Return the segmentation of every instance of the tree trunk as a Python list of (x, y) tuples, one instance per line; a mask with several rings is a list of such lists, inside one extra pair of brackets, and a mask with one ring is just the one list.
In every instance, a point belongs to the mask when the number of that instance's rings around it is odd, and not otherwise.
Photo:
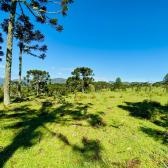
[(39, 92), (39, 83), (37, 81), (36, 88), (36, 93), (38, 96)]
[(82, 85), (82, 92), (84, 95), (84, 80), (83, 78)]
[(22, 63), (22, 40), (21, 42), (20, 50), (19, 61), (19, 81), (18, 88), (19, 96), (21, 99), (21, 77)]
[(16, 0), (11, 0), (11, 8), (9, 21), (8, 30), (7, 44), (6, 59), (6, 64), (5, 75), (4, 92), (4, 105), (6, 106), (10, 104), (10, 90), (11, 74), (12, 57), (12, 52), (13, 38), (13, 34), (15, 18), (16, 7), (17, 3)]

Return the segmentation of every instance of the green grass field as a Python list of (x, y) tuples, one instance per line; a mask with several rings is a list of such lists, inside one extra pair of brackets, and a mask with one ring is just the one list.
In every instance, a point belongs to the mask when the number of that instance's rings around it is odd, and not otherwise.
[[(73, 94), (65, 97), (65, 101), (57, 99), (55, 100), (51, 97), (46, 98), (42, 97), (37, 98), (29, 97), (30, 100), (21, 102), (13, 102), (9, 107), (4, 107), (2, 102), (0, 105), (0, 167), (11, 168), (42, 168), (55, 167), (62, 168), (93, 167), (97, 168), (102, 167), (123, 167), (132, 168), (136, 167), (145, 168), (164, 168), (168, 167), (168, 134), (167, 130), (168, 124), (168, 118), (167, 93), (159, 93), (159, 88), (150, 93), (140, 92), (141, 93), (130, 92), (117, 92), (105, 91), (92, 93), (83, 95), (79, 92), (76, 101)], [(154, 117), (146, 116), (146, 113), (155, 114)], [(143, 101), (146, 99), (152, 101)]]

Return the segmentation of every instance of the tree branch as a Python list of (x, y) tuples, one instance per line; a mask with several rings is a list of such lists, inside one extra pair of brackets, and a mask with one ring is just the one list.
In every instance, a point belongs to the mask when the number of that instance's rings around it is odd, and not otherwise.
[(19, 1), (19, 5), (21, 9), (23, 15), (25, 16), (25, 14), (24, 13), (21, 5)]

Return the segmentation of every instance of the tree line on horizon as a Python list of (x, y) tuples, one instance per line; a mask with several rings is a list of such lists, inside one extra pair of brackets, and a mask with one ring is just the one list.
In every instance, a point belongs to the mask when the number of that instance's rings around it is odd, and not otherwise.
[[(153, 87), (162, 87), (167, 93), (168, 91), (168, 75), (167, 73), (162, 82), (157, 82), (153, 84), (148, 82), (140, 83), (130, 83), (129, 85), (125, 85), (121, 80), (121, 78), (117, 78), (114, 83), (102, 82), (104, 81), (95, 82), (93, 78), (94, 74), (93, 75), (93, 70), (87, 67), (77, 67), (73, 72), (71, 72), (72, 76), (67, 79), (65, 83), (51, 83), (51, 79), (49, 73), (49, 72), (38, 70), (31, 70), (27, 71), (27, 73), (26, 77), (24, 77), (25, 82), (21, 82), (21, 86), (23, 87), (21, 91), (21, 96), (20, 98), (20, 93), (18, 91), (19, 82), (17, 81), (11, 81), (11, 89), (10, 91), (12, 96), (16, 98), (21, 100), (29, 96), (33, 95), (40, 96), (38, 95), (53, 96), (56, 98), (58, 96), (68, 95), (66, 94), (72, 93), (76, 95), (77, 92), (87, 93), (99, 91), (103, 90), (116, 91), (120, 91), (127, 92), (128, 87), (129, 88), (133, 91), (138, 93), (142, 91), (148, 92), (152, 92)], [(0, 85), (0, 101), (3, 101), (3, 85)]]

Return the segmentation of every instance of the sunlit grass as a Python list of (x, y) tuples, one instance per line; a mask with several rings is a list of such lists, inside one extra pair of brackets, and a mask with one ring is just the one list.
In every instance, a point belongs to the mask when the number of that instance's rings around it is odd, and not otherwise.
[[(5, 108), (1, 102), (0, 106), (0, 167), (61, 167), (71, 168), (76, 167), (129, 167), (133, 166), (143, 168), (165, 167), (168, 163), (168, 149), (167, 145), (168, 139), (166, 135), (166, 129), (168, 126), (168, 118), (165, 117), (168, 115), (168, 109), (165, 105), (167, 102), (167, 93), (160, 93), (158, 87), (150, 93), (143, 91), (137, 93), (127, 89), (127, 92), (118, 92), (104, 91), (85, 94), (77, 93), (77, 99), (74, 101), (74, 95), (70, 95), (66, 98), (64, 104), (56, 103), (60, 100), (55, 100), (51, 97), (44, 99), (31, 97), (31, 101), (26, 101), (19, 103), (16, 102)], [(159, 107), (154, 108), (158, 113), (156, 117), (150, 119), (139, 116), (141, 112), (145, 99), (158, 102), (160, 103)], [(150, 110), (154, 105), (147, 104)]]

